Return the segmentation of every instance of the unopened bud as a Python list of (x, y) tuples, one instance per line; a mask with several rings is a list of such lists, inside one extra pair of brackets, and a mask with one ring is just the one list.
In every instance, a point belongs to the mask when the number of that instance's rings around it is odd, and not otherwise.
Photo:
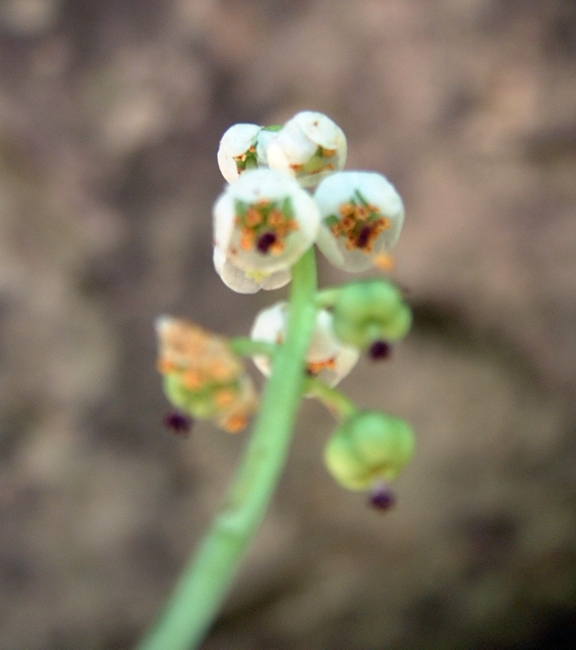
[(324, 458), (328, 469), (337, 482), (346, 488), (354, 490), (368, 489), (378, 481), (388, 481), (394, 479), (412, 457), (414, 449), (414, 436), (411, 428), (404, 420), (375, 411), (362, 411), (348, 418), (335, 432), (326, 445), (324, 452)]

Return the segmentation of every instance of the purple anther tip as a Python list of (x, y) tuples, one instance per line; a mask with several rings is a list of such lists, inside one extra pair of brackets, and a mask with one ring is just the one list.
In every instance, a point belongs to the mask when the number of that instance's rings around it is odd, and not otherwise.
[(372, 360), (382, 360), (390, 357), (391, 353), (391, 346), (387, 343), (381, 340), (377, 340), (372, 343), (368, 351), (369, 355)]
[(369, 497), (368, 504), (371, 507), (382, 512), (387, 511), (394, 507), (396, 501), (396, 497), (393, 491), (389, 487), (389, 486), (383, 483), (377, 483), (372, 490)]
[(259, 252), (266, 254), (269, 250), (271, 246), (275, 243), (277, 239), (275, 234), (271, 232), (266, 232), (261, 235), (258, 240), (256, 246)]
[(184, 437), (188, 437), (192, 424), (192, 418), (175, 411), (166, 415), (164, 419), (164, 425), (175, 434)]

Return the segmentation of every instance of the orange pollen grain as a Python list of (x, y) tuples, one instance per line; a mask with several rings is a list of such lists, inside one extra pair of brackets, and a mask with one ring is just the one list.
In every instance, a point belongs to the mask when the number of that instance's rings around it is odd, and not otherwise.
[(307, 362), (307, 368), (310, 373), (315, 376), (325, 369), (331, 370), (335, 370), (336, 366), (336, 358), (330, 358), (325, 360), (314, 362)]
[(157, 363), (157, 370), (162, 374), (168, 374), (176, 370), (176, 365), (171, 361), (167, 359), (160, 358)]
[(181, 378), (182, 383), (188, 390), (194, 391), (200, 389), (205, 383), (200, 372), (197, 370), (188, 370), (183, 372)]
[(246, 427), (247, 423), (247, 419), (244, 415), (238, 414), (233, 414), (222, 422), (222, 427), (230, 433), (237, 433)]
[(373, 263), (379, 269), (384, 272), (388, 272), (394, 269), (395, 263), (394, 258), (390, 255), (383, 254), (379, 254), (374, 258)]
[(235, 396), (232, 390), (227, 389), (223, 389), (216, 392), (213, 399), (214, 403), (217, 407), (222, 409), (228, 407), (234, 402)]

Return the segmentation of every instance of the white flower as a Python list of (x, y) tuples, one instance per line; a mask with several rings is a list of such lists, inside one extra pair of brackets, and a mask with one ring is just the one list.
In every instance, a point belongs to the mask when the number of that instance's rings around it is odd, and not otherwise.
[(285, 269), (266, 275), (260, 272), (256, 272), (248, 273), (236, 267), (227, 259), (225, 253), (215, 246), (214, 249), (213, 260), (216, 271), (226, 286), (239, 293), (248, 294), (257, 293), (260, 289), (271, 290), (281, 288), (290, 282), (291, 278), (291, 273), (289, 269)]
[(227, 130), (221, 139), (217, 155), (217, 159), (220, 170), (227, 182), (231, 183), (238, 179), (239, 175), (248, 169), (252, 169), (257, 167), (256, 145), (258, 133), (261, 131), (262, 127), (254, 124), (247, 124), (241, 123), (234, 125)]
[(271, 139), (266, 149), (267, 164), (271, 168), (293, 175), (303, 187), (314, 186), (327, 176), (343, 168), (347, 152), (346, 138), (342, 130), (326, 116), (320, 113), (309, 111), (299, 113), (287, 122), (275, 137)]
[(224, 255), (227, 261), (253, 279), (268, 276), (280, 271), (288, 271), (314, 242), (318, 234), (320, 223), (320, 214), (315, 202), (294, 180), (278, 171), (265, 169), (244, 172), (237, 181), (227, 187), (216, 203), (213, 210), (214, 244)]
[(317, 244), (321, 251), (334, 266), (347, 271), (356, 272), (363, 271), (373, 266), (384, 267), (388, 258), (387, 253), (397, 244), (404, 218), (404, 208), (401, 198), (392, 184), (383, 176), (378, 173), (349, 171), (337, 173), (325, 179), (318, 187), (314, 196), (322, 215), (322, 222)]
[[(334, 386), (347, 376), (359, 359), (359, 352), (356, 348), (342, 344), (334, 335), (332, 327), (332, 314), (326, 310), (321, 310), (317, 313), (315, 326), (306, 358), (308, 372), (330, 386)], [(282, 343), (286, 335), (288, 315), (288, 303), (280, 302), (260, 312), (257, 316), (252, 328), (250, 336), (253, 340), (277, 344)], [(254, 363), (264, 375), (269, 376), (271, 371), (270, 362), (267, 356), (258, 355), (253, 357)]]

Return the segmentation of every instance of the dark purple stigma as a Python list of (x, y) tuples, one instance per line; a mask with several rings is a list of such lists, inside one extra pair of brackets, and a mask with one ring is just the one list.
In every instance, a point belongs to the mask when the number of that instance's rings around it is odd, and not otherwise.
[(368, 500), (368, 505), (373, 508), (382, 512), (387, 511), (394, 507), (396, 500), (396, 496), (389, 487), (389, 486), (383, 483), (379, 483), (374, 486), (371, 492), (370, 496)]
[(370, 358), (375, 361), (389, 358), (391, 354), (391, 346), (387, 343), (381, 340), (377, 340), (372, 343), (368, 351)]
[(260, 236), (257, 242), (256, 246), (259, 252), (263, 254), (267, 254), (270, 248), (277, 240), (277, 238), (275, 234), (271, 232), (266, 232)]
[(361, 249), (366, 247), (368, 243), (371, 234), (371, 230), (370, 226), (363, 226), (358, 235), (357, 240), (357, 246)]
[(192, 418), (175, 411), (166, 415), (164, 419), (164, 425), (176, 435), (184, 437), (188, 437), (189, 436), (192, 423)]

